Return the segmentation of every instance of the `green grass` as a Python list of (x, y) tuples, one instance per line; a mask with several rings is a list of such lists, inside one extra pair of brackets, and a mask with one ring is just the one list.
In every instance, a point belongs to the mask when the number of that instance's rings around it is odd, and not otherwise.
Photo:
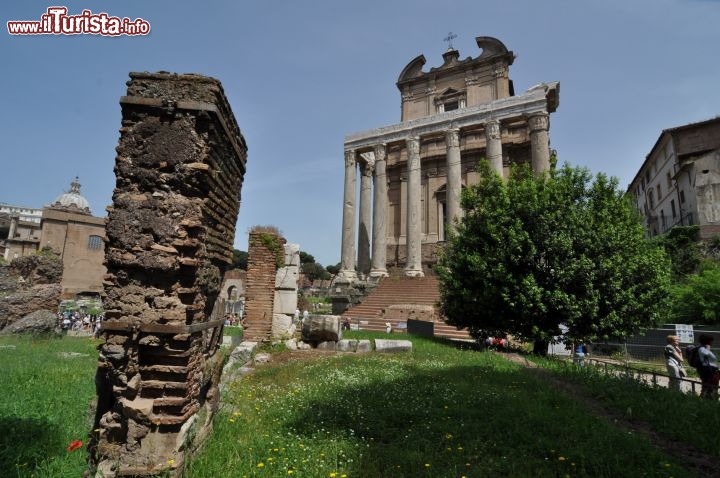
[[(225, 388), (213, 435), (187, 466), (187, 478), (258, 477), (520, 477), (690, 477), (693, 473), (640, 437), (606, 419), (591, 415), (581, 402), (549, 386), (542, 375), (505, 360), (501, 354), (481, 352), (436, 341), (403, 335), (390, 338), (413, 340), (413, 352), (406, 354), (350, 354), (264, 365)], [(36, 339), (1, 337), (0, 348), (0, 477), (79, 477), (85, 469), (85, 450), (65, 451), (71, 440), (85, 440), (92, 425), (93, 378), (96, 365), (95, 342), (86, 338)], [(720, 459), (720, 443), (715, 432), (720, 424), (716, 403), (593, 373), (587, 368), (566, 367), (553, 361), (538, 361), (555, 374), (574, 383), (612, 409), (632, 412), (634, 417), (652, 425), (665, 439), (689, 442)], [(349, 331), (346, 338), (388, 338), (385, 334)], [(709, 430), (702, 441), (686, 431), (700, 429)], [(62, 355), (68, 352), (87, 354), (73, 357)], [(283, 348), (267, 348), (273, 353)]]
[(87, 338), (65, 337), (61, 339), (0, 337), (0, 477), (80, 477), (86, 468), (86, 456), (84, 447), (69, 453), (66, 449), (72, 440), (82, 440), (84, 445), (91, 430), (94, 408), (90, 405), (95, 396), (94, 373), (97, 362), (96, 343)]
[[(673, 459), (661, 453), (645, 440), (600, 418), (590, 416), (578, 402), (552, 389), (536, 374), (504, 360), (496, 354), (468, 350), (413, 337), (414, 352), (403, 355), (344, 355), (258, 368), (256, 372), (231, 385), (223, 398), (223, 408), (216, 421), (215, 433), (188, 467), (188, 478), (283, 476), (324, 477), (457, 477), (466, 476), (561, 477), (565, 476), (608, 477), (626, 476), (633, 469), (633, 476), (674, 477), (691, 476)], [(371, 337), (371, 333), (345, 335)]]

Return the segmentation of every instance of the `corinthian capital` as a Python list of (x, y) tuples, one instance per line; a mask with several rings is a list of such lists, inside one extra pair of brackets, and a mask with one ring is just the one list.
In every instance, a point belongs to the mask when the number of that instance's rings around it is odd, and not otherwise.
[(356, 162), (356, 153), (354, 149), (350, 149), (345, 151), (345, 164), (346, 168), (350, 168), (355, 166)]
[(487, 140), (496, 140), (501, 138), (500, 133), (500, 124), (499, 120), (490, 120), (485, 125), (485, 136)]
[(375, 162), (374, 161), (372, 162), (367, 162), (363, 164), (361, 164), (361, 175), (368, 177), (372, 177), (375, 166)]
[(459, 129), (455, 128), (446, 131), (447, 148), (459, 148)]
[(540, 113), (529, 117), (528, 123), (531, 132), (538, 131), (547, 131), (549, 128), (549, 115), (545, 113)]
[(381, 143), (374, 146), (375, 157), (376, 161), (382, 161), (386, 160), (387, 152), (387, 148), (385, 143)]
[(406, 139), (406, 143), (408, 151), (408, 156), (413, 155), (419, 155), (420, 147), (420, 138), (416, 136), (413, 136)]

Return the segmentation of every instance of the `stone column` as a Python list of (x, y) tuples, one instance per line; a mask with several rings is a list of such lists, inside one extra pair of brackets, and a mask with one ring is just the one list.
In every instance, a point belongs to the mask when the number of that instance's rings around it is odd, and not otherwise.
[(345, 153), (345, 173), (342, 230), (341, 255), (341, 269), (338, 275), (339, 282), (353, 282), (357, 280), (357, 276), (355, 270), (355, 245), (354, 241), (355, 237), (355, 206), (356, 184), (356, 155), (355, 150), (347, 150)]
[(388, 276), (386, 267), (387, 245), (387, 235), (386, 218), (388, 203), (388, 192), (386, 172), (386, 158), (387, 152), (385, 144), (380, 144), (375, 146), (374, 199), (373, 197), (373, 219), (372, 242), (372, 262), (370, 274), (371, 277), (379, 277)]
[(446, 132), (447, 158), (446, 208), (447, 218), (446, 222), (447, 226), (446, 237), (450, 232), (454, 231), (455, 221), (459, 219), (461, 214), (460, 198), (461, 188), (461, 155), (459, 143), (459, 129), (451, 129)]
[(485, 124), (486, 152), (486, 156), (493, 171), (494, 171), (501, 177), (503, 177), (502, 151), (502, 146), (499, 120), (491, 120)]
[(370, 271), (370, 237), (371, 219), (372, 197), (372, 178), (374, 167), (374, 162), (369, 161), (360, 164), (361, 179), (360, 184), (359, 230), (358, 245), (358, 271), (362, 279), (366, 278)]
[(530, 132), (532, 163), (532, 168), (535, 173), (541, 173), (550, 170), (550, 154), (548, 133), (549, 125), (549, 115), (546, 113), (539, 113), (530, 116), (528, 121)]
[(421, 236), (421, 164), (419, 151), (420, 147), (420, 137), (411, 137), (406, 140), (407, 146), (407, 174), (408, 178), (407, 197), (406, 201), (407, 205), (406, 266), (404, 272), (405, 276), (416, 277), (423, 277), (422, 265)]

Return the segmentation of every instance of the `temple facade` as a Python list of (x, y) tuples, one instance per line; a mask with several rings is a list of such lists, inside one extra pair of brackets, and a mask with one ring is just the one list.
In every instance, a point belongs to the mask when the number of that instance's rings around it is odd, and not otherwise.
[[(450, 229), (461, 217), (460, 192), (463, 187), (477, 183), (480, 177), (475, 168), (481, 159), (486, 159), (497, 173), (506, 177), (512, 164), (529, 163), (537, 173), (550, 169), (549, 116), (559, 105), (559, 82), (541, 83), (516, 96), (508, 70), (516, 57), (498, 39), (478, 36), (476, 42), (481, 51), (480, 55), (461, 60), (458, 51), (451, 47), (444, 53), (442, 65), (423, 71), (426, 61), (423, 55), (416, 57), (402, 71), (397, 82), (401, 97), (401, 123), (347, 135), (344, 142), (345, 166), (340, 281), (351, 283), (359, 279), (372, 279), (386, 276), (389, 267), (402, 267), (406, 276), (421, 276), (436, 262), (438, 248), (442, 246)], [(359, 203), (356, 214), (359, 181)]]

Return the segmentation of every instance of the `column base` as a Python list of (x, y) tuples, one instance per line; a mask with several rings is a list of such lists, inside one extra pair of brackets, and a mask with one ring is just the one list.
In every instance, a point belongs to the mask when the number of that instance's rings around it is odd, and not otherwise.
[(423, 269), (405, 269), (404, 272), (404, 276), (409, 277), (423, 277), (425, 276), (423, 271), (421, 270)]
[(371, 278), (373, 278), (388, 277), (389, 275), (386, 269), (372, 269), (369, 274)]
[(353, 283), (358, 281), (358, 277), (356, 271), (352, 270), (340, 270), (337, 276), (336, 282), (345, 283)]

